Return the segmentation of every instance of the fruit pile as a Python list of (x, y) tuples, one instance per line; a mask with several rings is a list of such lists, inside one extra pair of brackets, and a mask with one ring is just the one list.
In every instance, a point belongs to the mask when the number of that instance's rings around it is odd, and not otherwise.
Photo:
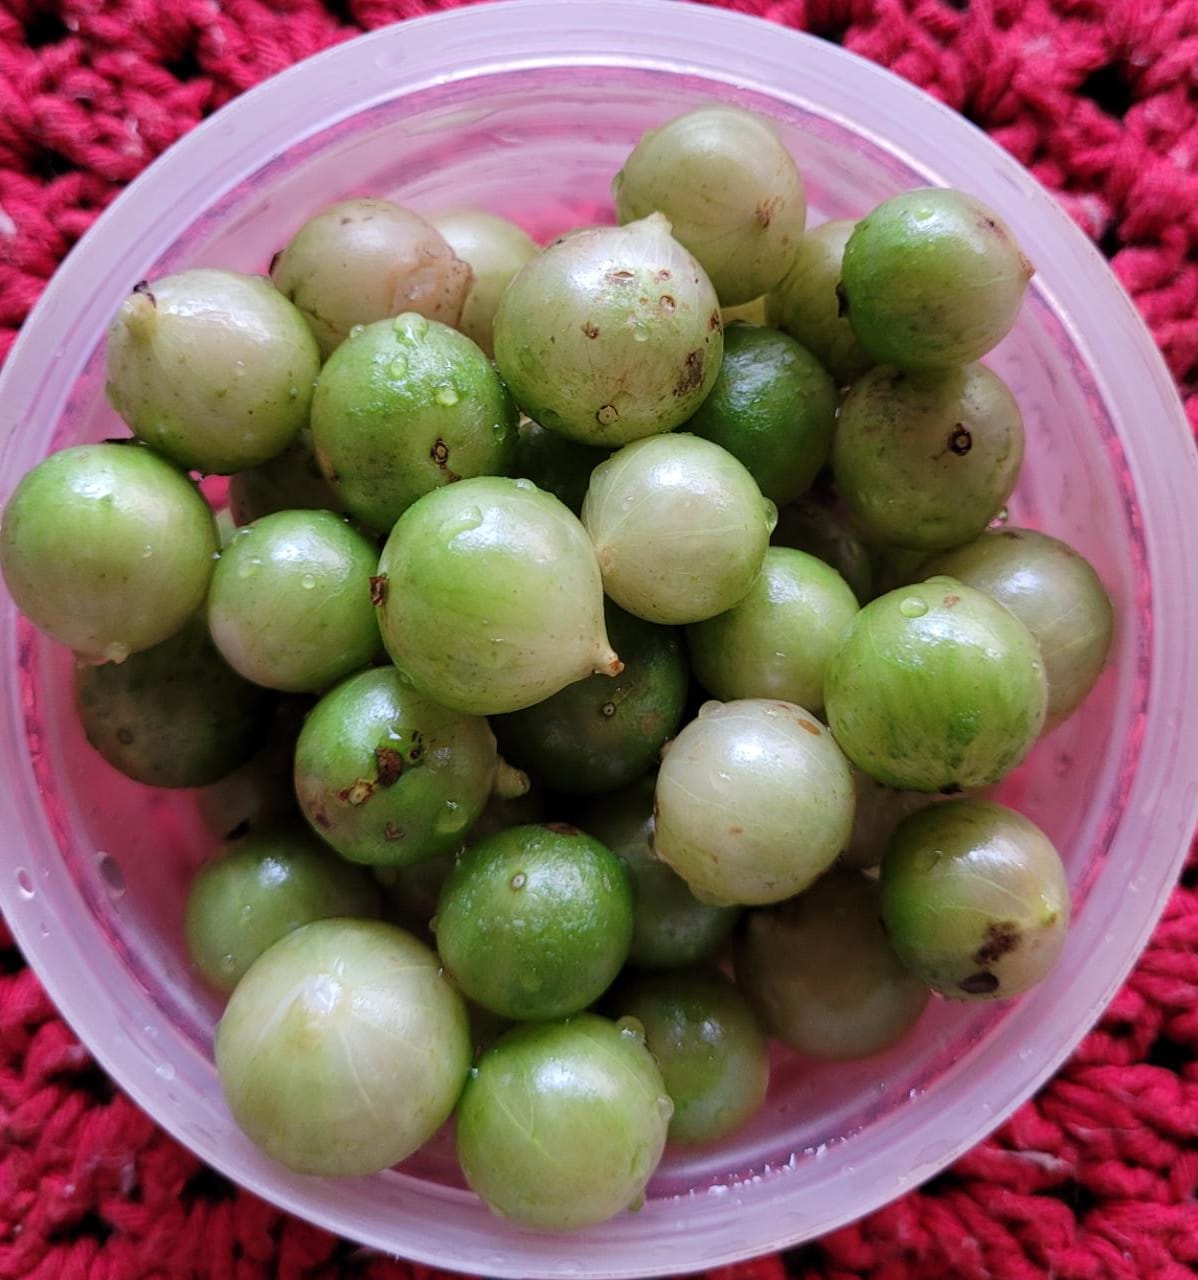
[[(216, 1032), (216, 1063), (231, 1111), (249, 1136), (283, 1165), (309, 1174), (364, 1175), (405, 1159), (454, 1114), (465, 1180), (500, 1215), (542, 1230), (581, 1229), (638, 1203), (666, 1145), (715, 1143), (750, 1119), (769, 1088), (768, 1036), (817, 1059), (869, 1056), (904, 1037), (930, 1000), (1010, 998), (1043, 978), (1061, 949), (1071, 905), (1059, 854), (1033, 822), (983, 796), (1084, 699), (1104, 665), (1114, 622), (1109, 598), (1086, 560), (1051, 536), (1005, 523), (1025, 450), (1020, 409), (1000, 377), (977, 362), (1012, 328), (1032, 269), (995, 213), (955, 190), (911, 190), (865, 216), (808, 230), (802, 176), (768, 121), (711, 105), (642, 137), (612, 185), (619, 226), (575, 229), (541, 249), (509, 222), (479, 211), (426, 219), (381, 199), (341, 202), (307, 221), (259, 278), (206, 267), (136, 285), (107, 335), (108, 396), (133, 436), (57, 452), (22, 479), (4, 513), (0, 549), (7, 588), (33, 624), (77, 653), (76, 704), (88, 741), (111, 766), (149, 786), (202, 789), (204, 812), (230, 834), (191, 888), (184, 929), (195, 969), (229, 1000)], [(212, 511), (195, 480), (228, 475), (228, 510)]]

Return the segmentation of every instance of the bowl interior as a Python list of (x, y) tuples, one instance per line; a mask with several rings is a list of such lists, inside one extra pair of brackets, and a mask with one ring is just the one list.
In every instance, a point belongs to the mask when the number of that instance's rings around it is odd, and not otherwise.
[[(678, 1270), (801, 1237), (864, 1210), (933, 1170), (996, 1122), (1070, 1046), (1097, 1011), (1094, 993), (1079, 999), (1075, 984), (1097, 949), (1116, 948), (1109, 981), (1117, 980), (1137, 939), (1117, 933), (1119, 907), (1136, 888), (1145, 841), (1125, 823), (1141, 757), (1152, 672), (1152, 581), (1144, 534), (1146, 512), (1121, 439), (1128, 429), (1094, 377), (1076, 331), (1088, 318), (1067, 314), (1051, 292), (1054, 262), (1046, 258), (1015, 331), (988, 360), (1018, 395), (1028, 430), (1027, 462), (1009, 517), (1068, 539), (1092, 561), (1117, 603), (1118, 633), (1110, 666), (1082, 710), (1042, 742), (999, 792), (1046, 829), (1064, 854), (1075, 896), (1076, 923), (1058, 970), (1042, 988), (1010, 1007), (934, 1004), (902, 1045), (860, 1064), (819, 1065), (779, 1052), (767, 1106), (744, 1133), (717, 1148), (667, 1157), (642, 1212), (567, 1241), (531, 1236), (491, 1219), (463, 1189), (446, 1133), (397, 1171), (337, 1185), (289, 1176), (248, 1146), (224, 1111), (209, 1054), (217, 1003), (188, 968), (180, 932), (189, 876), (214, 846), (191, 793), (154, 792), (124, 779), (90, 752), (72, 714), (70, 657), (6, 612), (4, 626), (19, 645), (20, 681), (10, 681), (8, 715), (20, 737), (11, 744), (26, 840), (0, 871), (16, 887), (24, 937), (46, 950), (66, 933), (104, 976), (109, 1005), (84, 1034), (155, 1114), (200, 1153), (272, 1198), (391, 1251), (494, 1274), (624, 1274)], [(624, 65), (495, 69), (361, 106), (192, 198), (186, 216), (173, 207), (157, 229), (96, 270), (58, 360), (44, 365), (35, 392), (39, 410), (9, 442), (4, 484), (50, 449), (124, 433), (103, 397), (103, 323), (125, 291), (141, 278), (200, 263), (260, 272), (303, 219), (332, 200), (369, 192), (429, 211), (474, 205), (507, 215), (541, 240), (577, 224), (610, 219), (609, 181), (641, 131), (708, 99), (736, 101), (775, 118), (808, 180), (811, 220), (860, 215), (889, 194), (945, 176), (906, 157), (872, 131), (790, 93), (766, 94), (709, 74)], [(1026, 194), (981, 166), (972, 189), (1018, 224), (1035, 225)], [(1048, 253), (1062, 229), (1052, 223), (1028, 251)], [(63, 978), (54, 993), (70, 1009)]]

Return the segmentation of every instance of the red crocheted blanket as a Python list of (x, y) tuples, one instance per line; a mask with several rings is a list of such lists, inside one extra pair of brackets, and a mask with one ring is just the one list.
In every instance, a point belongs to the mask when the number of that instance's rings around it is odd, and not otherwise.
[[(724, 1280), (1025, 1280), (1189, 1280), (1198, 1270), (1198, 860), (1193, 859), (1132, 979), (1060, 1074), (991, 1138), (921, 1190), (813, 1245), (717, 1273)], [(1154, 331), (1198, 425), (1198, 0), (731, 0), (731, 7), (813, 32), (892, 67), (979, 123), (1051, 188), (1107, 255)], [(176, 138), (235, 94), (302, 57), (357, 32), (450, 5), (420, 0), (0, 0), (0, 360), (57, 263), (116, 192)], [(204, 1168), (113, 1088), (57, 1015), (0, 921), (0, 1280), (212, 1277), (424, 1280), (427, 1269), (375, 1257), (264, 1205)]]

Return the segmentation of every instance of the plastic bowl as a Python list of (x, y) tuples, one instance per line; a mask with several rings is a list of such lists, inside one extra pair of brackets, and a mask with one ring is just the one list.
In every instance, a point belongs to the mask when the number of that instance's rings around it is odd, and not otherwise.
[(1020, 324), (992, 359), (1022, 400), (1029, 433), (1028, 461), (1011, 516), (1068, 538), (1094, 562), (1118, 603), (1119, 627), (1112, 663), (1091, 698), (1006, 784), (1004, 793), (1049, 831), (1067, 856), (1077, 915), (1061, 964), (1048, 983), (1009, 1007), (935, 1005), (904, 1045), (859, 1065), (821, 1067), (780, 1055), (766, 1110), (735, 1143), (666, 1160), (643, 1210), (574, 1237), (535, 1236), (497, 1221), (462, 1186), (444, 1137), (401, 1169), (365, 1180), (330, 1182), (288, 1175), (239, 1134), (222, 1103), (209, 1048), (217, 1005), (188, 969), (180, 937), (187, 877), (209, 848), (191, 796), (149, 792), (117, 775), (86, 748), (70, 708), (70, 656), (31, 631), (5, 599), (0, 630), (3, 670), (0, 902), (21, 946), (65, 1015), (120, 1086), (198, 1155), (256, 1193), (348, 1237), (428, 1263), (498, 1276), (628, 1276), (706, 1268), (813, 1237), (869, 1210), (928, 1177), (992, 1129), (1062, 1062), (1127, 974), (1170, 891), (1196, 816), (1198, 737), (1182, 725), (1198, 694), (1193, 636), (1198, 634), (1197, 546), (1185, 521), (1198, 509), (1198, 473), (1192, 441), (1169, 377), (1146, 330), (1095, 250), (1023, 169), (964, 121), (891, 75), (826, 44), (728, 13), (678, 5), (534, 3), (467, 9), (389, 29), (331, 50), (236, 101), (162, 157), (102, 218), (53, 280), (11, 356), (0, 390), (3, 490), (51, 449), (112, 434), (119, 425), (103, 400), (102, 343), (106, 322), (136, 280), (191, 264), (259, 270), (304, 218), (330, 200), (370, 191), (426, 210), (474, 203), (511, 216), (542, 236), (604, 212), (610, 178), (642, 130), (708, 98), (739, 102), (775, 118), (806, 173), (815, 217), (857, 215), (896, 190), (928, 182), (958, 185), (988, 201), (1007, 218), (1039, 270)]

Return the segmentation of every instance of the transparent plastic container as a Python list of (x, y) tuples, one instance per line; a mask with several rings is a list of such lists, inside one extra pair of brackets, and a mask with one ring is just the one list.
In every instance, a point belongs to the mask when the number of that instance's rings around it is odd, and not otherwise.
[(70, 656), (36, 634), (2, 600), (3, 729), (0, 733), (0, 902), (21, 946), (64, 1014), (117, 1082), (180, 1141), (253, 1192), (353, 1239), (432, 1264), (496, 1276), (632, 1276), (709, 1267), (820, 1235), (928, 1178), (996, 1125), (1060, 1064), (1119, 986), (1148, 936), (1177, 874), (1198, 806), (1198, 736), (1182, 728), (1198, 694), (1198, 545), (1187, 522), (1198, 509), (1198, 468), (1189, 431), (1165, 367), (1133, 308), (1099, 256), (1053, 201), (1018, 165), (966, 122), (889, 74), (824, 43), (724, 12), (679, 4), (535, 2), (478, 7), (404, 25), (338, 47), (237, 100), (178, 144), (116, 201), (55, 277), (12, 354), (0, 387), (0, 496), (49, 450), (114, 434), (119, 425), (103, 400), (102, 333), (120, 301), (136, 280), (198, 263), (264, 272), (274, 251), (322, 204), (366, 192), (394, 197), (425, 211), (475, 204), (512, 217), (540, 237), (608, 213), (608, 182), (643, 129), (710, 98), (740, 103), (776, 119), (808, 180), (813, 217), (856, 215), (903, 187), (938, 182), (964, 187), (1000, 210), (1039, 269), (1021, 320), (991, 361), (1016, 390), (1028, 421), (1028, 459), (1011, 517), (1067, 538), (1092, 560), (1118, 603), (1118, 636), (1110, 666), (1082, 711), (1043, 741), (1003, 793), (1047, 829), (1064, 852), (1076, 900), (1076, 920), (1059, 968), (1046, 984), (1010, 1006), (934, 1005), (904, 1044), (862, 1064), (817, 1066), (780, 1053), (766, 1110), (735, 1142), (666, 1159), (642, 1210), (573, 1237), (535, 1236), (498, 1221), (462, 1187), (446, 1134), (402, 1168), (369, 1179), (335, 1182), (290, 1175), (255, 1150), (236, 1130), (222, 1102), (209, 1047), (218, 1005), (188, 968), (180, 931), (188, 876), (211, 847), (190, 794), (154, 793), (119, 776), (87, 749), (70, 709)]

